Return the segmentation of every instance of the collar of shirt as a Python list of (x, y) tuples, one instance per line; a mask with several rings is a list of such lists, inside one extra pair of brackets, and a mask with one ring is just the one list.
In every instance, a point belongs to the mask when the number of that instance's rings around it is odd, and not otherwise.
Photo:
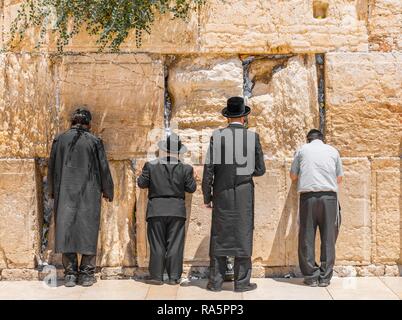
[(312, 143), (317, 144), (323, 144), (323, 141), (319, 139), (316, 139), (310, 142), (311, 143), (314, 144)]

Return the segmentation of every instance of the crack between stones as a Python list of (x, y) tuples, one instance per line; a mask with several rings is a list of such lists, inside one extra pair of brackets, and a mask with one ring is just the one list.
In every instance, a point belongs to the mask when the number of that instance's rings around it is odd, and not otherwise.
[(316, 60), (317, 80), (318, 89), (317, 87), (317, 93), (319, 108), (319, 129), (323, 134), (325, 139), (326, 129), (326, 108), (325, 85), (325, 53), (317, 53), (315, 56)]

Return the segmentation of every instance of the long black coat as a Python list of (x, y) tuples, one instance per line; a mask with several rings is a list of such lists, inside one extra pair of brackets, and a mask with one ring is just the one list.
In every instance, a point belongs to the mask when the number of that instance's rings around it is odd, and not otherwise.
[[(258, 134), (248, 130), (240, 124), (231, 124), (226, 128), (215, 131), (211, 139), (207, 157), (207, 162), (204, 166), (202, 186), (205, 204), (212, 202), (213, 206), (210, 251), (210, 256), (227, 256), (250, 257), (252, 252), (254, 221), (254, 189), (253, 176), (261, 176), (266, 172), (263, 154)], [(243, 160), (235, 155), (236, 153), (246, 156)], [(223, 135), (226, 138), (220, 139)]]
[(192, 193), (196, 191), (196, 182), (193, 173), (193, 167), (173, 157), (168, 157), (164, 158), (159, 158), (145, 163), (142, 172), (137, 181), (139, 188), (149, 188), (148, 197), (147, 218), (165, 216), (172, 216), (186, 218), (185, 197), (185, 192)]
[(55, 138), (52, 146), (48, 170), (48, 178), (49, 190), (54, 200), (56, 231), (55, 251), (62, 253), (75, 252), (88, 255), (95, 255), (96, 253), (100, 219), (101, 201), (102, 194), (112, 202), (114, 191), (114, 185), (102, 141), (81, 127), (74, 127)]

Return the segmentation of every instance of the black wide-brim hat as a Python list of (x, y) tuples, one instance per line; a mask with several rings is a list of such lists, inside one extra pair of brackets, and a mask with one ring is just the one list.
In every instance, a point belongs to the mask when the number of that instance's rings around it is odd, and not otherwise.
[(180, 153), (180, 154), (184, 153), (188, 150), (187, 149), (182, 143), (179, 137), (175, 133), (171, 133), (167, 138), (166, 140), (159, 141), (158, 144), (159, 149), (160, 149), (166, 152), (173, 153)]
[(232, 97), (227, 100), (227, 107), (225, 107), (222, 111), (222, 115), (225, 117), (229, 118), (233, 118), (240, 117), (248, 115), (251, 111), (251, 108), (245, 105), (244, 99), (241, 97)]

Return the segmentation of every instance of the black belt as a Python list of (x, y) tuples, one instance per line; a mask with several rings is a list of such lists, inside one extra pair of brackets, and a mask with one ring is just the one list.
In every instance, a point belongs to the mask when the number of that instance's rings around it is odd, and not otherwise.
[(301, 197), (308, 196), (325, 196), (323, 195), (336, 196), (337, 194), (337, 193), (333, 191), (321, 191), (315, 192), (311, 191), (313, 192), (304, 192), (300, 194)]
[(151, 200), (152, 199), (157, 199), (162, 198), (167, 199), (171, 198), (178, 199), (186, 200), (185, 199), (184, 197), (176, 196), (154, 196), (156, 197), (152, 197), (148, 198)]

